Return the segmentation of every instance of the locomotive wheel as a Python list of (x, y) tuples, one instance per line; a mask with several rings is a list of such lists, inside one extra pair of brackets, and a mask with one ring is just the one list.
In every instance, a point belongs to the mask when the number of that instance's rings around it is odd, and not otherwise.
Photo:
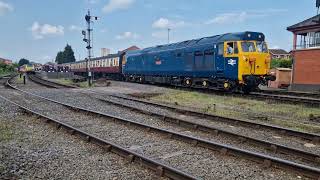
[(143, 83), (144, 82), (144, 78), (143, 77), (139, 77), (139, 83)]
[(192, 80), (190, 79), (185, 79), (184, 84), (189, 87), (192, 85)]
[(205, 79), (202, 83), (203, 87), (208, 87), (209, 85), (207, 81)]
[(227, 90), (227, 91), (231, 88), (231, 84), (228, 82), (224, 82), (224, 86), (223, 84), (225, 90)]

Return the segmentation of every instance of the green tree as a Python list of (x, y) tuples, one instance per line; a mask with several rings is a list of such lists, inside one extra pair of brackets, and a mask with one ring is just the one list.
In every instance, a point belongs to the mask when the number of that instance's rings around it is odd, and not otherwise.
[(60, 51), (59, 53), (58, 51), (55, 61), (57, 64), (61, 64), (64, 63), (64, 53)]
[(23, 58), (21, 59), (20, 59), (18, 64), (20, 65), (18, 66), (26, 65), (24, 64), (28, 64), (31, 62), (29, 60)]
[(15, 63), (13, 64), (8, 65), (6, 64), (1, 62), (0, 65), (0, 76), (5, 75), (7, 75), (13, 73), (18, 66), (19, 65)]
[(64, 52), (64, 63), (75, 62), (76, 60), (74, 54), (74, 52), (71, 46), (67, 44), (67, 46), (65, 48), (63, 54)]
[(74, 54), (74, 52), (71, 46), (67, 44), (63, 52), (62, 51), (58, 52), (56, 58), (55, 62), (59, 64), (67, 63), (71, 62), (75, 62), (76, 60)]
[(291, 68), (292, 66), (292, 60), (282, 59), (272, 59), (271, 64), (271, 68)]

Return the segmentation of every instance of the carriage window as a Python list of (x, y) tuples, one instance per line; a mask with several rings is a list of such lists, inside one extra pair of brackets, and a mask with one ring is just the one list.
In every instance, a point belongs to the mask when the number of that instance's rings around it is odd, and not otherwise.
[(177, 52), (176, 55), (176, 57), (182, 57), (182, 53), (181, 52)]

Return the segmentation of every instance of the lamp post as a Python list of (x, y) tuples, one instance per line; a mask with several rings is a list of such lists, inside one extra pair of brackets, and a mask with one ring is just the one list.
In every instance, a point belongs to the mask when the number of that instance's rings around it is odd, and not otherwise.
[(84, 29), (82, 32), (83, 37), (84, 35), (83, 41), (87, 43), (86, 49), (88, 50), (88, 57), (86, 58), (87, 72), (87, 78), (89, 87), (93, 86), (92, 85), (92, 75), (90, 67), (90, 63), (92, 55), (91, 54), (92, 47), (91, 32), (94, 30), (91, 27), (92, 20), (98, 20), (98, 17), (95, 16), (91, 16), (90, 11), (89, 9), (88, 12), (85, 16), (85, 19), (87, 24), (87, 28), (86, 32)]

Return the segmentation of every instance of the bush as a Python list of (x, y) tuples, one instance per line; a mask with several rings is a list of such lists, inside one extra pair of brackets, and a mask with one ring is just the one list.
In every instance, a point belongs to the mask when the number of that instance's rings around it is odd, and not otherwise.
[(4, 75), (9, 74), (14, 72), (16, 67), (19, 67), (17, 66), (19, 65), (15, 64), (8, 65), (4, 63), (0, 63), (0, 75)]
[(271, 63), (271, 67), (272, 69), (275, 68), (292, 68), (292, 60), (290, 59), (291, 60), (283, 59), (272, 59)]

